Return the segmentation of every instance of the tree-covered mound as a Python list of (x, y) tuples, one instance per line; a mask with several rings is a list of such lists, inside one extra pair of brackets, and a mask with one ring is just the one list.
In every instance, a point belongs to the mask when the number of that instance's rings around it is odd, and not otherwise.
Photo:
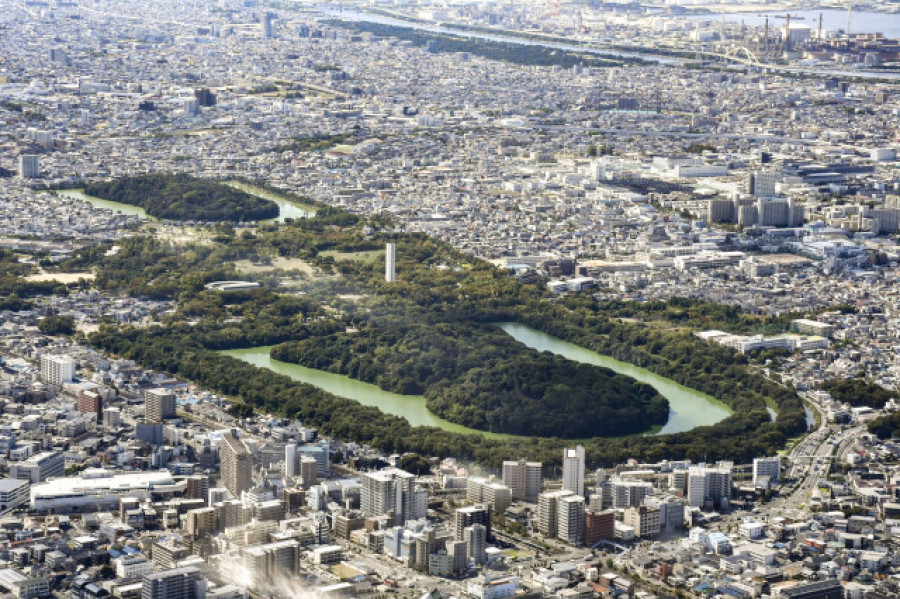
[(571, 438), (626, 435), (642, 432), (666, 422), (669, 414), (668, 402), (651, 387), (598, 366), (580, 364), (546, 352), (540, 353), (514, 340), (494, 325), (477, 323), (442, 323), (429, 326), (414, 314), (362, 322), (360, 329), (286, 343), (272, 349), (272, 358), (341, 374), (375, 384), (386, 390), (403, 394), (424, 394), (429, 410), (447, 420), (475, 429), (520, 435)]
[[(71, 272), (96, 271), (95, 288), (142, 297), (178, 301), (175, 313), (160, 314), (158, 325), (136, 328), (112, 324), (89, 336), (90, 344), (107, 352), (183, 378), (232, 400), (231, 415), (250, 418), (256, 411), (299, 420), (326, 435), (370, 445), (381, 451), (458, 458), (498, 469), (503, 461), (525, 457), (555, 468), (570, 440), (538, 436), (495, 438), (412, 425), (405, 419), (222, 354), (216, 350), (265, 346), (328, 336), (396, 318), (414, 324), (459, 329), (479, 323), (515, 322), (651, 371), (719, 399), (734, 412), (716, 424), (674, 434), (585, 438), (586, 459), (592, 467), (613, 465), (631, 459), (646, 461), (673, 459), (745, 461), (783, 449), (787, 438), (806, 431), (804, 407), (795, 390), (765, 376), (735, 349), (704, 342), (692, 333), (706, 328), (753, 330), (775, 324), (740, 312), (727, 311), (710, 302), (673, 300), (658, 304), (613, 305), (586, 295), (555, 297), (542, 285), (524, 285), (502, 270), (420, 233), (399, 234), (388, 217), (363, 218), (317, 203), (315, 217), (281, 224), (266, 224), (239, 235), (225, 233), (202, 243), (176, 245), (164, 240), (138, 236), (116, 241), (120, 251), (110, 253), (108, 244), (81, 249), (57, 268)], [(237, 262), (265, 263), (279, 257), (305, 261), (321, 275), (315, 280), (302, 280), (302, 295), (282, 284), (279, 272), (257, 275), (261, 288), (226, 295), (204, 289), (205, 282), (241, 277)], [(23, 303), (42, 295), (67, 293), (66, 285), (25, 280), (0, 269), (0, 293)], [(351, 257), (383, 248), (386, 241), (396, 243), (397, 280), (386, 284), (382, 261)], [(777, 421), (771, 422), (766, 405), (777, 409)], [(0, 265), (16, 266), (14, 255), (4, 262), (0, 253)], [(623, 318), (624, 310), (636, 311), (635, 318)], [(379, 359), (391, 352), (378, 350)]]
[(85, 194), (108, 200), (141, 207), (150, 215), (158, 218), (171, 220), (213, 222), (229, 221), (233, 222), (262, 220), (277, 217), (279, 213), (278, 205), (270, 200), (257, 197), (219, 182), (198, 178), (184, 174), (149, 174), (89, 184), (84, 189)]

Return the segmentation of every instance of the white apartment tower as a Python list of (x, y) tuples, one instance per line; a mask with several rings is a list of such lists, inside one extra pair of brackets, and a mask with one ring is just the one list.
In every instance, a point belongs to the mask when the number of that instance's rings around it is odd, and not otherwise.
[(67, 356), (55, 355), (42, 355), (41, 360), (40, 375), (42, 382), (53, 385), (60, 386), (65, 383), (72, 382), (74, 376), (75, 366), (75, 361)]
[(584, 483), (585, 453), (584, 448), (581, 444), (572, 449), (568, 448), (564, 449), (563, 464), (563, 478), (562, 489), (570, 491), (576, 495), (584, 497)]
[(715, 508), (726, 507), (731, 496), (732, 478), (732, 465), (727, 463), (721, 463), (715, 467), (694, 466), (688, 469), (687, 489), (688, 505), (692, 507), (703, 507), (709, 505)]

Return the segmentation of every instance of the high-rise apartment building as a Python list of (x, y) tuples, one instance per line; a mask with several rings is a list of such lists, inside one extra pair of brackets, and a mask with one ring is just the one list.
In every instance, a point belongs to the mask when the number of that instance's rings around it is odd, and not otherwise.
[(575, 494), (571, 491), (565, 490), (551, 491), (540, 494), (538, 500), (538, 529), (541, 534), (546, 537), (556, 537), (558, 529), (558, 503), (560, 499)]
[(208, 500), (210, 485), (210, 477), (204, 474), (196, 474), (186, 478), (186, 484), (185, 497), (192, 499), (202, 499), (205, 504)]
[(697, 466), (689, 468), (687, 480), (687, 491), (688, 505), (692, 507), (704, 507), (708, 506), (718, 509), (726, 506), (731, 497), (732, 477), (732, 465), (728, 463), (721, 463), (714, 467)]
[(38, 155), (19, 155), (19, 176), (22, 178), (36, 178), (40, 176), (39, 159)]
[(242, 492), (248, 490), (252, 485), (252, 457), (250, 452), (243, 442), (239, 439), (234, 431), (223, 435), (219, 444), (220, 464), (220, 471), (223, 486), (228, 489), (234, 497), (239, 498)]
[(576, 495), (584, 497), (584, 482), (585, 454), (583, 445), (579, 445), (572, 449), (568, 448), (564, 449), (563, 462), (563, 480), (562, 489), (570, 491)]
[(362, 478), (361, 497), (361, 510), (368, 516), (382, 516), (393, 510), (396, 524), (401, 525), (408, 521), (424, 518), (427, 512), (427, 492), (415, 484), (415, 475), (396, 468), (388, 468), (383, 470), (364, 474)]
[(492, 507), (481, 504), (475, 505), (457, 509), (455, 513), (454, 538), (457, 540), (464, 540), (463, 534), (465, 529), (475, 524), (479, 524), (485, 527), (488, 537), (490, 537), (491, 531)]
[(559, 499), (558, 508), (557, 538), (565, 542), (575, 545), (580, 545), (584, 543), (585, 529), (585, 499), (577, 495), (570, 495)]
[(42, 382), (54, 385), (61, 386), (65, 383), (72, 382), (75, 370), (75, 361), (68, 356), (54, 355), (42, 355), (41, 360), (40, 375)]
[(609, 482), (611, 498), (611, 506), (615, 509), (624, 509), (630, 507), (636, 507), (642, 504), (647, 496), (651, 495), (653, 491), (652, 483), (646, 481), (624, 480), (613, 480)]
[(467, 501), (474, 503), (482, 503), (490, 506), (493, 512), (502, 515), (511, 504), (512, 500), (512, 493), (510, 488), (493, 480), (480, 477), (469, 477), (467, 484)]
[(196, 567), (184, 567), (147, 574), (143, 578), (141, 593), (141, 599), (202, 599), (206, 594), (206, 581)]
[(151, 422), (159, 422), (176, 416), (176, 399), (174, 393), (161, 388), (147, 390), (144, 395), (145, 403), (145, 419)]
[(523, 459), (515, 461), (504, 461), (502, 467), (502, 483), (510, 488), (513, 500), (536, 503), (541, 490), (542, 482), (542, 464), (538, 462), (529, 462)]
[(636, 537), (645, 538), (659, 534), (660, 530), (660, 510), (642, 505), (637, 507), (632, 507), (625, 510), (624, 514), (623, 523), (627, 526), (633, 527)]
[(465, 528), (463, 532), (463, 539), (465, 541), (467, 554), (479, 565), (483, 564), (486, 560), (486, 551), (488, 535), (488, 531), (485, 526), (476, 523)]

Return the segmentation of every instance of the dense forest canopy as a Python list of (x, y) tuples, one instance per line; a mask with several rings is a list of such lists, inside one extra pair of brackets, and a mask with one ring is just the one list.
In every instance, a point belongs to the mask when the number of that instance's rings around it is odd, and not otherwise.
[(150, 174), (131, 177), (123, 177), (112, 181), (91, 183), (85, 187), (84, 193), (104, 199), (142, 207), (151, 216), (168, 220), (212, 222), (229, 221), (233, 222), (262, 220), (277, 217), (279, 213), (278, 205), (270, 200), (257, 197), (219, 182), (197, 178), (184, 174)]
[(642, 432), (668, 421), (668, 402), (651, 387), (597, 366), (579, 364), (555, 355), (537, 352), (512, 339), (497, 327), (489, 324), (460, 322), (428, 325), (412, 310), (402, 315), (362, 321), (350, 333), (343, 332), (286, 343), (273, 349), (272, 356), (277, 359), (346, 375), (375, 384), (386, 390), (403, 394), (425, 394), (428, 408), (442, 418), (471, 428), (512, 434), (580, 438), (599, 436), (618, 436)]

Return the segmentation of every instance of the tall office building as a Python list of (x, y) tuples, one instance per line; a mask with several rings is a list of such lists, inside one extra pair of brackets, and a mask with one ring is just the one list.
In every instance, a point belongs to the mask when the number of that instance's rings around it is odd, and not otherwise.
[(574, 495), (570, 495), (559, 499), (558, 508), (557, 538), (565, 542), (575, 545), (580, 545), (584, 543), (585, 523), (585, 500), (582, 496)]
[(196, 567), (184, 567), (148, 574), (143, 577), (141, 593), (141, 599), (202, 599), (206, 594), (206, 581)]
[(248, 490), (252, 485), (252, 459), (250, 452), (241, 440), (236, 435), (234, 431), (224, 434), (219, 444), (220, 468), (222, 483), (234, 497), (239, 498), (242, 492)]
[(19, 155), (19, 176), (22, 178), (36, 178), (40, 176), (39, 159), (38, 155)]
[(574, 495), (573, 491), (565, 490), (547, 492), (540, 494), (538, 500), (538, 529), (541, 534), (546, 537), (556, 537), (558, 528), (558, 503), (560, 499), (569, 496)]
[(64, 383), (72, 382), (75, 370), (75, 361), (68, 356), (54, 355), (41, 355), (40, 375), (42, 382), (55, 385), (60, 386)]
[(409, 521), (424, 518), (427, 512), (427, 492), (415, 484), (415, 475), (396, 468), (388, 468), (383, 470), (363, 474), (361, 492), (361, 510), (368, 516), (382, 516), (393, 510), (396, 524), (401, 525)]
[(515, 461), (504, 461), (502, 467), (502, 483), (510, 488), (513, 500), (536, 503), (541, 490), (542, 482), (542, 464), (538, 462), (529, 462), (523, 459)]
[(385, 282), (395, 282), (396, 258), (395, 251), (396, 253), (395, 243), (387, 243), (385, 253)]
[(585, 458), (584, 448), (581, 444), (572, 449), (564, 449), (563, 462), (563, 480), (562, 489), (570, 491), (576, 495), (584, 497), (584, 480)]
[(161, 388), (150, 389), (145, 392), (145, 419), (151, 422), (159, 422), (176, 416), (176, 399), (174, 393)]

